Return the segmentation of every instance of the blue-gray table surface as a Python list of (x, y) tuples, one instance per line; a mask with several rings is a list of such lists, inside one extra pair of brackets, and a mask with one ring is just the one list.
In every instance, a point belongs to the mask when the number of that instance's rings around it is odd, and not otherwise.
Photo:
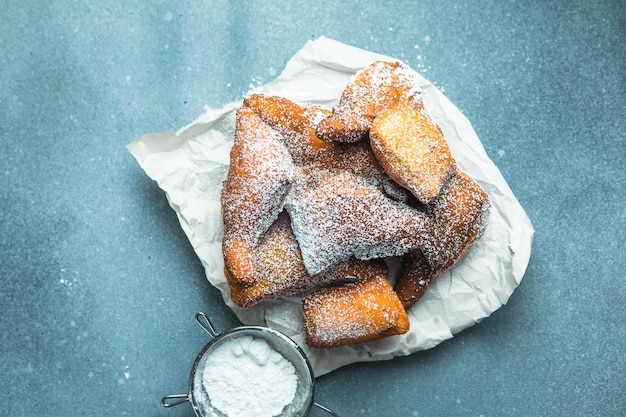
[(206, 311), (220, 331), (238, 323), (208, 280), (162, 191), (147, 177), (124, 146), (144, 133), (180, 128), (193, 120), (206, 104), (217, 105), (240, 99), (252, 86), (270, 82), (305, 43), (322, 35), (368, 50), (400, 58), (435, 84), (465, 113), (530, 218), (536, 230), (531, 258), (523, 281), (506, 305), (482, 322), (433, 349), (389, 361), (350, 365), (318, 379), (315, 398), (343, 416), (616, 416), (626, 414), (625, 255), (626, 7), (623, 1), (506, 1), (290, 2), (168, 1), (133, 2), (1, 0), (0, 5), (0, 314), (0, 414), (10, 416), (193, 416), (191, 407), (161, 408), (162, 395), (185, 392), (191, 363), (208, 338), (192, 319), (198, 310)]

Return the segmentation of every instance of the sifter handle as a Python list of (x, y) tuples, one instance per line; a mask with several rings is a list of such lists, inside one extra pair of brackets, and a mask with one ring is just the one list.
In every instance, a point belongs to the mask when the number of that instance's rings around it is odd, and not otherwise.
[(167, 408), (179, 405), (188, 401), (189, 401), (189, 398), (187, 394), (173, 394), (162, 398), (161, 401), (162, 406)]
[(316, 402), (314, 402), (313, 405), (328, 413), (329, 414), (334, 417), (339, 417), (337, 414), (328, 408)]
[(217, 337), (219, 335), (210, 321), (210, 320), (207, 315), (203, 312), (198, 312), (195, 316), (196, 322), (213, 338)]

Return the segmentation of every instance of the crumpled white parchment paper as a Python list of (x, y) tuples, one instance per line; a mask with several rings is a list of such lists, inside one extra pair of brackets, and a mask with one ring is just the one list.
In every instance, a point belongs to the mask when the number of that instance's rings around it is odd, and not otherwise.
[[(489, 224), (483, 236), (453, 268), (442, 275), (417, 304), (409, 310), (411, 326), (409, 333), (370, 343), (324, 350), (310, 348), (305, 344), (300, 299), (292, 297), (264, 302), (243, 310), (232, 304), (223, 270), (221, 243), (223, 229), (220, 211), (220, 191), (228, 169), (230, 148), (233, 142), (236, 110), (242, 101), (229, 103), (220, 107), (207, 107), (195, 121), (180, 130), (146, 134), (129, 144), (128, 148), (148, 175), (164, 190), (170, 205), (176, 212), (181, 225), (205, 269), (208, 280), (220, 290), (226, 303), (244, 324), (268, 326), (284, 332), (300, 345), (307, 355), (317, 377), (353, 362), (383, 360), (431, 348), (484, 318), (505, 304), (522, 279), (529, 260), (534, 230), (530, 221), (496, 166), (489, 158), (467, 118), (433, 85), (418, 74), (417, 78), (422, 89), (425, 107), (430, 117), (440, 126), (459, 167), (475, 178), (489, 194), (492, 205)], [(322, 104), (330, 108), (336, 104), (346, 84), (354, 73), (377, 60), (396, 60), (322, 37), (308, 43), (289, 61), (284, 70), (275, 80), (253, 91), (270, 95), (280, 95), (296, 102)]]

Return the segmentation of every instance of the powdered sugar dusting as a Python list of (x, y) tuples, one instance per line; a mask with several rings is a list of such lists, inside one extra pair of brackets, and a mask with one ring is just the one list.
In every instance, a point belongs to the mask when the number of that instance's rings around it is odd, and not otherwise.
[(418, 85), (415, 72), (401, 62), (392, 63), (383, 61), (378, 61), (356, 73), (348, 84), (341, 97), (338, 105), (330, 116), (320, 122), (317, 129), (318, 136), (326, 141), (355, 142), (361, 140), (367, 136), (372, 122), (378, 113), (395, 103), (399, 98), (403, 98), (418, 108), (422, 108), (421, 97), (422, 92)]
[(409, 326), (406, 313), (386, 278), (379, 276), (365, 281), (332, 288), (327, 288), (311, 294), (303, 299), (303, 306), (305, 326), (307, 333), (307, 344), (318, 347), (329, 347), (352, 343), (362, 342), (383, 336), (405, 333)]
[(226, 277), (230, 280), (231, 299), (242, 308), (246, 308), (263, 300), (267, 299), (299, 294), (322, 286), (363, 280), (376, 275), (386, 275), (387, 271), (385, 263), (379, 260), (366, 261), (352, 258), (336, 263), (321, 274), (313, 275), (309, 274), (305, 268), (299, 246), (291, 227), (291, 221), (287, 212), (283, 211), (265, 234), (261, 238), (256, 253), (256, 267), (258, 274), (258, 280), (250, 286), (242, 286), (232, 281), (232, 277)]
[(424, 115), (403, 100), (399, 100), (395, 105), (379, 114), (372, 125), (370, 134), (371, 146), (384, 168), (394, 180), (411, 191), (422, 203), (427, 203), (437, 196), (442, 186), (452, 173), (455, 165), (447, 144), (439, 128)]
[(368, 142), (348, 143), (328, 142), (320, 140), (316, 134), (316, 127), (318, 123), (330, 114), (329, 110), (314, 105), (300, 106), (284, 98), (256, 94), (249, 97), (244, 101), (244, 105), (254, 110), (264, 122), (279, 133), (293, 160), (296, 165), (314, 170), (348, 170), (356, 175), (375, 180), (394, 198), (400, 200), (405, 198), (404, 193), (390, 179), (385, 171), (379, 163)]
[(440, 270), (445, 270), (452, 266), (474, 241), (480, 237), (484, 231), (488, 221), (490, 206), (487, 194), (470, 176), (461, 171), (457, 170), (444, 187), (441, 193), (426, 209), (435, 223), (436, 231), (436, 242), (434, 251), (427, 251), (425, 254), (433, 267)]
[[(231, 246), (231, 242), (239, 248), (246, 247), (253, 251), (257, 247), (259, 238), (272, 224), (282, 209), (284, 199), (288, 191), (288, 186), (292, 181), (295, 167), (287, 149), (279, 139), (277, 134), (264, 124), (254, 112), (241, 108), (238, 113), (235, 143), (231, 152), (231, 165), (222, 193), (222, 209), (224, 220), (225, 248), (226, 252)], [(237, 260), (231, 258), (227, 266), (231, 266)], [(246, 266), (246, 272), (251, 273), (252, 267)]]
[[(250, 234), (254, 239), (258, 239), (261, 235), (277, 217), (282, 208), (282, 202), (288, 190), (287, 186), (293, 180), (295, 172), (295, 166), (286, 148), (281, 142), (277, 134), (265, 126), (254, 113), (242, 109), (239, 113), (237, 131), (231, 157), (232, 163), (223, 193), (223, 208), (226, 226), (240, 229), (240, 233)], [(243, 221), (231, 221), (231, 216)]]
[(300, 245), (305, 266), (311, 274), (319, 273), (338, 261), (344, 260), (353, 255), (361, 259), (368, 259), (399, 255), (424, 244), (429, 235), (429, 221), (424, 214), (403, 204), (390, 199), (370, 183), (363, 179), (344, 171), (331, 172), (299, 173), (286, 200), (285, 207), (291, 216), (293, 229)]
[[(245, 99), (239, 115), (229, 174), (222, 196), (225, 224), (224, 250), (232, 301), (244, 308), (266, 299), (299, 294), (333, 285), (304, 297), (305, 329), (314, 346), (334, 346), (371, 340), (406, 331), (409, 323), (405, 311), (446, 268), (450, 267), (484, 230), (488, 211), (488, 200), (483, 189), (457, 169), (441, 131), (424, 113), (415, 73), (402, 64), (379, 61), (357, 73), (342, 95), (339, 105), (333, 112), (318, 106), (301, 106), (285, 98), (255, 94)], [(397, 295), (388, 280), (386, 267), (380, 268), (381, 259), (407, 254), (409, 259), (402, 266)], [(317, 136), (324, 131), (337, 141), (322, 140)], [(379, 278), (386, 284), (382, 287), (370, 286)], [(253, 275), (253, 280), (241, 279), (239, 275)]]

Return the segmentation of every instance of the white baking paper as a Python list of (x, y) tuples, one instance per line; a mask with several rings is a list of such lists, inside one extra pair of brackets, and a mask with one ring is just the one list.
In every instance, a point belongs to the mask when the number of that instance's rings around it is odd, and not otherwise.
[[(436, 87), (419, 75), (415, 75), (423, 91), (424, 104), (429, 115), (441, 128), (459, 167), (477, 180), (490, 196), (492, 207), (488, 226), (483, 236), (453, 268), (441, 276), (418, 303), (409, 310), (411, 327), (408, 333), (365, 344), (329, 349), (312, 349), (305, 344), (300, 298), (292, 297), (262, 302), (245, 310), (239, 308), (230, 300), (228, 286), (224, 276), (221, 243), (223, 228), (220, 210), (220, 190), (227, 173), (235, 123), (235, 111), (241, 104), (241, 100), (218, 107), (206, 106), (202, 114), (192, 123), (176, 132), (149, 133), (129, 144), (128, 148), (148, 175), (163, 189), (171, 206), (175, 211), (182, 227), (203, 265), (209, 282), (220, 290), (226, 303), (244, 324), (268, 326), (284, 332), (296, 341), (306, 353), (317, 377), (354, 362), (384, 360), (431, 348), (481, 320), (505, 304), (522, 279), (529, 260), (534, 230), (527, 216), (494, 163), (490, 160), (469, 121)], [(277, 79), (250, 92), (279, 95), (300, 103), (315, 103), (331, 107), (335, 105), (346, 84), (355, 72), (378, 60), (396, 60), (322, 37), (306, 44), (288, 63)]]

